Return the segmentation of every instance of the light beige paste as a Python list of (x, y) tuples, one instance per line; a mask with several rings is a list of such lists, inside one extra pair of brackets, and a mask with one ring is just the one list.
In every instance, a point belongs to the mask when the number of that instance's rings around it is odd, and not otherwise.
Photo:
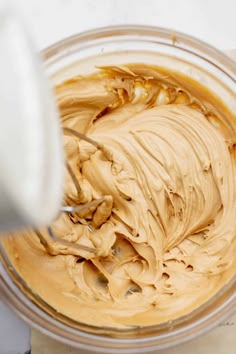
[[(64, 136), (65, 148), (70, 167), (77, 179), (77, 189), (68, 172), (66, 178), (66, 204), (77, 205), (104, 197), (104, 202), (85, 213), (69, 215), (63, 213), (53, 226), (54, 233), (73, 243), (70, 248), (50, 241), (44, 230), (41, 230), (46, 250), (33, 231), (23, 232), (20, 238), (11, 236), (4, 242), (14, 265), (31, 288), (60, 313), (84, 323), (100, 326), (121, 327), (151, 325), (174, 319), (191, 312), (206, 301), (232, 277), (235, 272), (236, 236), (236, 172), (232, 137), (223, 124), (223, 119), (208, 97), (200, 94), (189, 83), (189, 91), (183, 77), (172, 77), (145, 65), (128, 65), (124, 67), (108, 67), (89, 77), (76, 77), (56, 87), (56, 94), (61, 114), (62, 125), (74, 129), (103, 144), (104, 148), (100, 149), (71, 135)], [(96, 249), (98, 253), (74, 250), (73, 242)]]

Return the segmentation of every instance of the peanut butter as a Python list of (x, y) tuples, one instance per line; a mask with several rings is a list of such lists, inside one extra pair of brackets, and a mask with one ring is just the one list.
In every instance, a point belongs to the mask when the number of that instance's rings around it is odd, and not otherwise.
[[(189, 313), (204, 303), (229, 281), (235, 273), (236, 231), (236, 170), (234, 154), (234, 134), (224, 122), (224, 117), (208, 97), (204, 97), (180, 76), (167, 75), (146, 65), (128, 65), (121, 67), (104, 67), (96, 74), (86, 77), (75, 77), (54, 88), (61, 114), (61, 125), (76, 130), (101, 143), (104, 148), (100, 149), (67, 133), (64, 138), (67, 161), (78, 183), (67, 172), (65, 187), (65, 204), (78, 205), (105, 197), (101, 204), (83, 213), (62, 214), (52, 227), (55, 234), (72, 243), (70, 248), (50, 240), (45, 230), (41, 230), (44, 246), (33, 231), (22, 232), (21, 237), (10, 236), (5, 242), (6, 249), (15, 267), (34, 292), (59, 312), (75, 320), (92, 325), (122, 328), (152, 325), (175, 319)], [(96, 253), (72, 248), (75, 243), (97, 249)]]

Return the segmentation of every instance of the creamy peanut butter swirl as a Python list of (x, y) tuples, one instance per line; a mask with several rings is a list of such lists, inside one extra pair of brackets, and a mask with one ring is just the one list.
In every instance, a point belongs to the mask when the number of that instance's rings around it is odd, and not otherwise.
[[(124, 327), (150, 325), (173, 319), (190, 312), (204, 302), (228, 281), (235, 272), (236, 230), (236, 168), (231, 143), (220, 128), (221, 119), (211, 105), (196, 98), (172, 78), (146, 66), (129, 66), (121, 67), (105, 67), (97, 74), (87, 77), (76, 77), (55, 88), (61, 113), (62, 125), (85, 134), (103, 145), (102, 150), (67, 133), (64, 138), (68, 164), (75, 178), (67, 174), (66, 183), (66, 204), (75, 205), (104, 198), (102, 203), (86, 212), (60, 216), (53, 226), (54, 233), (72, 243), (69, 248), (50, 241), (45, 232), (42, 232), (46, 251), (31, 232), (24, 235), (24, 239), (10, 242), (17, 242), (17, 266), (30, 286), (57, 310), (77, 320), (100, 326)], [(36, 256), (42, 279), (40, 286), (33, 281), (33, 277), (24, 265), (25, 258)], [(75, 243), (98, 249), (96, 254), (72, 249)]]

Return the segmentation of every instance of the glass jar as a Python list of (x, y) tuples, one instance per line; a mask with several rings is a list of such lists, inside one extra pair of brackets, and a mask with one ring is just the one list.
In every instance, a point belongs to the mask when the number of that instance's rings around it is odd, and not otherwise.
[[(75, 75), (85, 75), (95, 71), (95, 66), (130, 63), (144, 63), (162, 67), (168, 70), (179, 72), (201, 84), (211, 91), (213, 95), (222, 100), (226, 110), (232, 118), (228, 123), (236, 130), (236, 65), (231, 59), (207, 44), (184, 34), (165, 29), (141, 26), (122, 26), (97, 29), (73, 36), (54, 45), (43, 51), (46, 71), (55, 85)], [(33, 293), (11, 264), (2, 244), (0, 250), (2, 262), (0, 264), (0, 280), (1, 294), (6, 302), (27, 322), (33, 327), (55, 339), (75, 347), (105, 353), (145, 353), (156, 350), (167, 348), (193, 338), (215, 327), (233, 312), (236, 304), (236, 281), (235, 277), (209, 301), (190, 314), (174, 321), (155, 326), (130, 330), (119, 330), (108, 328), (99, 328), (76, 322), (58, 313), (41, 299), (38, 295)]]

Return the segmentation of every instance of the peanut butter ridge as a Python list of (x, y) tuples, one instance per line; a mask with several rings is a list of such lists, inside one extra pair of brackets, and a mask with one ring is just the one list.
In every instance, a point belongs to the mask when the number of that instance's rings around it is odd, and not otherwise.
[[(77, 182), (67, 172), (65, 187), (65, 204), (76, 205), (104, 198), (102, 203), (86, 212), (71, 215), (63, 214), (52, 226), (54, 232), (60, 237), (72, 243), (69, 248), (50, 240), (45, 230), (40, 231), (45, 242), (43, 247), (33, 231), (24, 231), (20, 237), (10, 236), (5, 242), (6, 249), (15, 267), (33, 290), (59, 312), (73, 319), (89, 324), (119, 328), (151, 325), (174, 319), (191, 312), (215, 294), (235, 274), (236, 228), (236, 173), (232, 135), (221, 128), (223, 119), (207, 100), (203, 101), (181, 86), (181, 80), (161, 73), (147, 66), (126, 65), (122, 67), (105, 67), (97, 74), (86, 77), (76, 77), (61, 84), (55, 90), (61, 114), (62, 125), (83, 133), (102, 144), (104, 148), (100, 149), (71, 135), (63, 136), (68, 164)], [(73, 249), (73, 242), (97, 249), (97, 253)]]

